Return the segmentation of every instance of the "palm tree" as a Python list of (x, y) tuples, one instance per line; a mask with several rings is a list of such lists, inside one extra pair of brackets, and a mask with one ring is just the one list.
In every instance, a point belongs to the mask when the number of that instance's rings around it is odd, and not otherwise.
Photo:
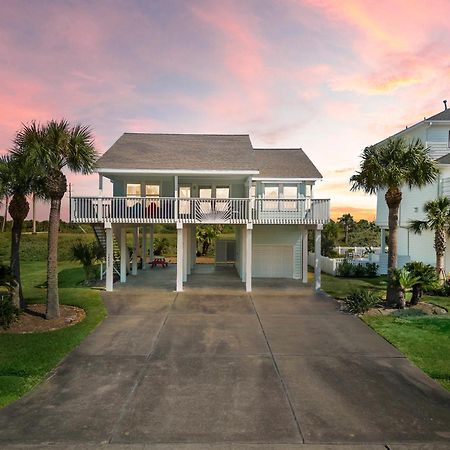
[(18, 153), (32, 161), (35, 167), (40, 169), (43, 180), (44, 195), (50, 202), (48, 241), (47, 288), (47, 299), (46, 318), (51, 319), (59, 317), (59, 305), (57, 260), (58, 238), (60, 219), (61, 201), (67, 190), (67, 181), (62, 169), (67, 169), (76, 173), (88, 174), (93, 172), (98, 155), (95, 149), (93, 136), (89, 127), (81, 125), (71, 126), (68, 121), (64, 119), (60, 121), (52, 120), (45, 125), (39, 125), (34, 122), (29, 126), (24, 126), (17, 136), (16, 141)]
[(352, 215), (348, 213), (347, 214), (343, 214), (337, 221), (342, 225), (343, 225), (345, 234), (345, 242), (346, 246), (348, 244), (348, 240), (349, 232), (352, 227), (354, 224), (354, 220)]
[(404, 185), (420, 188), (432, 182), (437, 178), (439, 171), (435, 163), (430, 157), (428, 151), (419, 139), (406, 145), (404, 139), (389, 139), (384, 145), (379, 145), (366, 147), (361, 156), (360, 170), (349, 179), (352, 184), (351, 190), (362, 190), (369, 194), (373, 194), (380, 190), (386, 190), (385, 197), (389, 212), (388, 217), (389, 232), (388, 243), (388, 271), (387, 302), (389, 306), (397, 303), (398, 292), (392, 284), (392, 275), (391, 270), (397, 266), (397, 234), (399, 209), (402, 198), (402, 189)]
[(445, 263), (444, 265), (447, 238), (450, 234), (450, 200), (447, 196), (442, 196), (437, 199), (429, 201), (424, 205), (424, 210), (426, 219), (422, 221), (420, 220), (410, 221), (410, 228), (414, 233), (419, 234), (424, 230), (430, 230), (434, 231), (434, 245), (436, 256), (436, 269), (441, 285), (445, 280)]
[(12, 277), (16, 280), (17, 288), (13, 295), (14, 303), (17, 308), (26, 308), (26, 303), (24, 299), (22, 288), (20, 265), (20, 245), (23, 223), (27, 216), (30, 208), (27, 197), (36, 187), (36, 173), (26, 161), (22, 161), (11, 155), (0, 156), (0, 184), (5, 195), (11, 197), (8, 210), (13, 221), (11, 237), (10, 269)]

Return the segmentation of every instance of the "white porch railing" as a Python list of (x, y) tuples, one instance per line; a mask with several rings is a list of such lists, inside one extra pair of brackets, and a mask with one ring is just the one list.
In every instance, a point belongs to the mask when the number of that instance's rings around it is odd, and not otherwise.
[(208, 199), (198, 198), (148, 197), (70, 197), (70, 213), (71, 221), (77, 223), (96, 223), (100, 222), (119, 223), (173, 223), (177, 222), (190, 223), (219, 223), (240, 224), (252, 222), (258, 224), (323, 224), (329, 222), (329, 199), (258, 199), (238, 198), (222, 199), (212, 198)]
[(259, 199), (254, 199), (253, 218), (253, 222), (266, 224), (277, 223), (326, 224), (329, 220), (329, 199)]

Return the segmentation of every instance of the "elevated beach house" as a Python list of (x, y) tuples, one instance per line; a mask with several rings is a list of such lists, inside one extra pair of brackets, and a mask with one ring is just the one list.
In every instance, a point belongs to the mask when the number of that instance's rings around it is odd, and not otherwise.
[[(137, 253), (153, 258), (153, 237), (155, 224), (173, 224), (177, 231), (177, 267), (174, 288), (180, 292), (195, 266), (196, 252), (196, 226), (206, 224), (229, 224), (235, 227), (235, 238), (231, 253), (234, 266), (247, 291), (252, 291), (252, 277), (288, 278), (307, 283), (308, 230), (314, 230), (315, 238), (316, 256), (320, 254), (321, 228), (329, 219), (329, 199), (314, 199), (314, 186), (321, 174), (301, 149), (253, 149), (249, 135), (162, 134), (124, 133), (98, 161), (99, 195), (90, 197), (70, 197), (70, 213), (72, 222), (93, 224), (98, 236), (104, 235), (106, 254), (106, 290), (112, 291), (114, 276), (114, 238), (118, 240), (120, 251), (120, 282), (126, 282), (129, 265), (131, 275), (137, 275)], [(104, 196), (103, 188), (104, 176), (112, 181), (113, 196)], [(131, 262), (126, 240), (126, 230), (132, 230), (134, 238)], [(320, 288), (320, 258), (316, 257), (315, 288)], [(140, 245), (138, 234), (143, 238)]]
[[(419, 138), (429, 150), (430, 155), (436, 162), (440, 170), (440, 175), (435, 182), (421, 189), (414, 188), (410, 190), (407, 185), (402, 188), (403, 198), (400, 205), (399, 216), (398, 243), (398, 266), (401, 267), (409, 261), (421, 261), (425, 263), (435, 265), (436, 259), (433, 245), (434, 239), (434, 231), (425, 231), (420, 235), (413, 233), (409, 228), (411, 220), (425, 220), (423, 206), (427, 201), (436, 199), (442, 195), (450, 195), (450, 111), (444, 101), (444, 110), (413, 125), (383, 140), (378, 144), (383, 144), (390, 138), (403, 138), (407, 143)], [(381, 229), (381, 242), (382, 250), (379, 265), (379, 272), (383, 274), (387, 273), (387, 263), (386, 232), (388, 228), (388, 211), (384, 196), (386, 191), (378, 191), (377, 198), (376, 223)], [(450, 251), (448, 247), (445, 257), (445, 268), (450, 268)]]

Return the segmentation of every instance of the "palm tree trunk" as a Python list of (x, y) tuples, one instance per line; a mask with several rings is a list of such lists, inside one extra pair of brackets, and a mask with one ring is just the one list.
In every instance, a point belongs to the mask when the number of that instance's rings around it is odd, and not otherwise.
[(445, 269), (445, 261), (446, 239), (446, 233), (444, 229), (439, 228), (435, 232), (434, 240), (434, 244), (436, 255), (436, 269), (438, 276), (440, 285), (444, 283), (446, 278)]
[(24, 299), (23, 294), (21, 279), (20, 262), (20, 244), (23, 222), (19, 220), (14, 220), (13, 222), (11, 236), (11, 248), (10, 265), (11, 275), (15, 278), (16, 282), (13, 296), (15, 308), (25, 309), (26, 303)]
[(14, 194), (9, 205), (9, 212), (13, 221), (11, 233), (11, 244), (10, 267), (10, 271), (15, 280), (15, 286), (13, 296), (14, 305), (18, 308), (25, 308), (26, 304), (23, 295), (21, 279), (20, 262), (20, 245), (23, 223), (29, 211), (29, 205), (25, 196), (20, 194)]
[(48, 229), (48, 253), (47, 276), (47, 300), (46, 319), (52, 319), (60, 317), (59, 304), (58, 281), (58, 259), (57, 261), (59, 227), (60, 217), (61, 199), (51, 199)]
[(388, 244), (388, 280), (386, 302), (388, 306), (395, 306), (398, 302), (399, 293), (394, 284), (392, 278), (392, 269), (397, 267), (398, 241), (397, 243), (398, 220), (399, 208), (402, 198), (402, 194), (399, 188), (389, 188), (385, 195), (385, 199), (389, 209), (388, 222), (389, 229)]

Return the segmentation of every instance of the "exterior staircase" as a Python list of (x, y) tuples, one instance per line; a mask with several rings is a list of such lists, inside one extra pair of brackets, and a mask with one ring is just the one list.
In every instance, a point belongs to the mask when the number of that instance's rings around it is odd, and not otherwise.
[[(94, 233), (98, 241), (102, 247), (106, 256), (106, 232), (102, 224), (94, 223), (92, 226)], [(113, 249), (114, 267), (114, 271), (120, 276), (120, 247), (113, 233)]]

